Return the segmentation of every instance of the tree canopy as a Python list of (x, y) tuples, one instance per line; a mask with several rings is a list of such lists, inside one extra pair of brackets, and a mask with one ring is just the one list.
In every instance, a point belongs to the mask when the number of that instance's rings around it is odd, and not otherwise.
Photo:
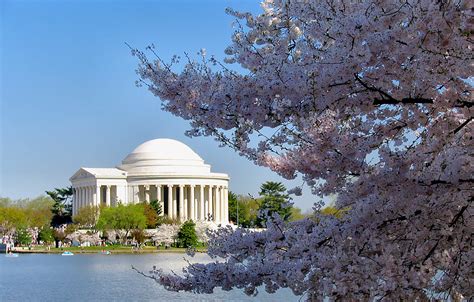
[(47, 226), (44, 226), (40, 231), (38, 235), (40, 240), (48, 244), (54, 242), (54, 231), (51, 227)]
[(247, 196), (234, 194), (233, 192), (229, 192), (229, 220), (238, 225), (246, 228), (253, 227), (257, 227), (257, 218), (260, 206), (260, 202), (259, 199), (254, 198), (248, 195)]
[(99, 207), (93, 206), (84, 206), (77, 211), (77, 214), (72, 217), (73, 222), (78, 225), (82, 227), (89, 228), (95, 228), (96, 225), (99, 218), (100, 211)]
[(179, 246), (187, 248), (196, 247), (198, 243), (198, 239), (195, 228), (195, 224), (193, 221), (189, 220), (185, 222), (184, 222), (179, 231), (178, 230), (177, 238), (178, 244)]
[(28, 229), (21, 227), (22, 228), (18, 228), (16, 232), (16, 241), (15, 239), (16, 244), (21, 245), (28, 245), (32, 242), (32, 238), (31, 234)]
[(124, 239), (126, 239), (132, 229), (145, 229), (147, 222), (146, 217), (144, 213), (143, 204), (129, 204), (127, 205), (119, 204), (115, 207), (106, 207), (101, 210), (99, 218), (97, 224), (97, 228), (103, 230), (125, 230), (125, 234)]
[(149, 228), (154, 228), (157, 226), (158, 222), (158, 214), (157, 212), (151, 203), (143, 202), (145, 203), (142, 203), (144, 214), (146, 218), (146, 227)]
[[(254, 294), (258, 286), (264, 284), (267, 291), (272, 292), (281, 287), (289, 287), (297, 294), (305, 294), (308, 300), (334, 299), (363, 300), (382, 298), (389, 300), (425, 300), (435, 295), (474, 297), (472, 284), (474, 216), (473, 201), (473, 81), (472, 1), (391, 1), (387, 0), (365, 1), (301, 1), (265, 0), (259, 14), (227, 10), (237, 21), (224, 64), (202, 51), (200, 60), (190, 58), (181, 72), (176, 71), (177, 57), (167, 64), (153, 45), (146, 50), (154, 57), (150, 60), (144, 51), (131, 50), (139, 58), (138, 85), (144, 85), (163, 102), (164, 109), (191, 122), (190, 136), (212, 136), (257, 164), (267, 167), (289, 179), (300, 176), (319, 198), (335, 194), (337, 208), (350, 208), (341, 219), (326, 214), (314, 220), (307, 219), (288, 225), (282, 221), (267, 223), (267, 232), (251, 233), (221, 231), (210, 245), (209, 252), (228, 261), (188, 267), (185, 276), (156, 273), (156, 280), (168, 289), (212, 292), (213, 288), (245, 288), (246, 293)], [(301, 194), (301, 188), (293, 188), (291, 192)]]
[(52, 205), (55, 203), (48, 197), (41, 196), (33, 199), (28, 199), (12, 200), (8, 198), (0, 198), (0, 234), (12, 234), (16, 229), (23, 228), (41, 228), (45, 226), (49, 226), (53, 215), (51, 211)]
[(287, 221), (290, 219), (292, 206), (289, 202), (289, 198), (286, 187), (280, 182), (267, 181), (261, 185), (259, 194), (261, 198), (260, 201), (260, 206), (259, 210), (260, 214), (257, 221), (260, 226), (265, 226), (268, 219), (270, 219), (276, 212), (283, 220)]
[(46, 194), (55, 202), (52, 208), (53, 216), (52, 223), (51, 221), (52, 226), (58, 226), (63, 224), (72, 223), (72, 201), (73, 191), (71, 186), (66, 188), (56, 188), (52, 191), (46, 191)]

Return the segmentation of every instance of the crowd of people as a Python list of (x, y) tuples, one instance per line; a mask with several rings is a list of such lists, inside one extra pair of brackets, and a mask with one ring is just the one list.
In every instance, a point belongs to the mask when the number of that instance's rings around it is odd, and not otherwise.
[(5, 248), (5, 252), (7, 253), (12, 252), (15, 246), (14, 240), (13, 236), (10, 236), (6, 235), (2, 237), (1, 236), (0, 240), (2, 244), (6, 246)]

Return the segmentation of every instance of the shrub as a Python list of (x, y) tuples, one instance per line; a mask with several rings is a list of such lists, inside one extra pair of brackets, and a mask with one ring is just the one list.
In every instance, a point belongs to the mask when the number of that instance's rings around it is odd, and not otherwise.
[(187, 248), (192, 247), (196, 247), (198, 243), (198, 239), (195, 228), (195, 224), (193, 221), (189, 220), (184, 223), (181, 227), (178, 233), (177, 238), (177, 242), (179, 247), (183, 247)]

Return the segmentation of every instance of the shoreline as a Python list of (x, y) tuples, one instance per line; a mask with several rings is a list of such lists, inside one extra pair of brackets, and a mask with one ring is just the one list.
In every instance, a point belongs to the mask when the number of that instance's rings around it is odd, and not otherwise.
[[(85, 248), (81, 250), (77, 248), (69, 248), (57, 249), (55, 248), (50, 250), (43, 249), (39, 250), (31, 249), (33, 250), (23, 249), (13, 249), (11, 253), (26, 254), (55, 254), (59, 255), (66, 251), (72, 252), (76, 255), (77, 254), (102, 254), (102, 249), (89, 249)], [(111, 253), (108, 256), (116, 254), (134, 254), (138, 255), (143, 254), (152, 254), (169, 253), (186, 254), (186, 248), (156, 249), (146, 249), (136, 250), (120, 248), (116, 249), (103, 249), (104, 251), (108, 251)], [(197, 249), (195, 253), (205, 253), (208, 251), (204, 249)]]

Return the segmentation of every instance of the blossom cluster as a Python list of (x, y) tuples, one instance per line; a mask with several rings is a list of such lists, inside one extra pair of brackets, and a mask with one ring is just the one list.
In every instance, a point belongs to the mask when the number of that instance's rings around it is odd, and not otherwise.
[[(265, 166), (289, 179), (301, 176), (317, 196), (337, 196), (336, 207), (348, 209), (342, 218), (316, 215), (314, 219), (288, 224), (274, 219), (265, 232), (253, 233), (242, 230), (219, 229), (211, 241), (210, 254), (225, 260), (207, 264), (194, 264), (187, 268), (182, 276), (157, 273), (155, 279), (169, 289), (210, 293), (216, 286), (224, 289), (241, 288), (253, 295), (262, 284), (269, 293), (286, 286), (298, 294), (306, 294), (309, 300), (336, 299), (358, 300), (381, 299), (393, 300), (422, 299), (447, 295), (451, 298), (474, 296), (473, 201), (474, 166), (473, 113), (474, 58), (472, 34), (474, 21), (472, 1), (390, 0), (359, 1), (339, 0), (315, 1), (264, 0), (260, 15), (228, 10), (237, 20), (232, 42), (225, 51), (227, 58), (221, 63), (203, 53), (201, 62), (189, 61), (180, 73), (173, 71), (173, 66), (159, 58), (149, 59), (145, 52), (132, 50), (140, 61), (138, 82), (162, 100), (164, 109), (191, 122), (190, 136), (211, 136), (259, 165)], [(230, 64), (239, 64), (247, 73), (236, 73)], [(149, 49), (156, 56), (154, 46)]]

